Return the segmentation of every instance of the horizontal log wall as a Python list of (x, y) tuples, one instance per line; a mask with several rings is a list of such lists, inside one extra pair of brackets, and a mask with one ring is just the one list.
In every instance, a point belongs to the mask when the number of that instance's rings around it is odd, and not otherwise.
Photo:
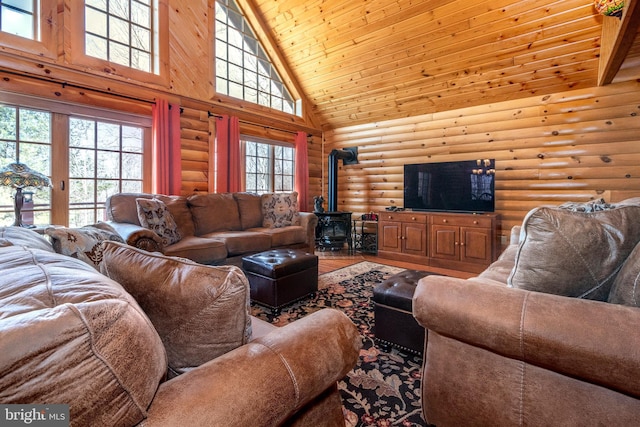
[[(212, 163), (215, 134), (214, 118), (209, 116), (209, 104), (189, 100), (183, 100), (182, 110), (180, 122), (181, 130), (181, 147), (182, 183), (181, 194), (188, 195), (200, 192), (213, 192), (210, 184), (214, 168)], [(313, 206), (313, 195), (320, 194), (322, 182), (322, 138), (315, 136), (308, 136), (309, 178), (309, 196), (307, 201), (300, 201), (302, 209), (311, 211)], [(280, 130), (240, 120), (240, 131), (243, 134), (277, 141), (294, 142), (294, 132)]]
[(508, 236), (512, 226), (519, 224), (529, 210), (542, 204), (557, 204), (567, 201), (587, 201), (602, 197), (608, 200), (618, 194), (632, 195), (640, 192), (640, 82), (633, 81), (624, 83), (565, 92), (382, 122), (336, 129), (325, 133), (325, 150), (357, 146), (359, 151), (359, 164), (344, 166), (339, 162), (338, 207), (356, 214), (379, 210), (391, 205), (403, 206), (403, 165), (409, 163), (466, 160), (480, 158), (496, 158), (496, 211), (502, 215), (502, 234)]

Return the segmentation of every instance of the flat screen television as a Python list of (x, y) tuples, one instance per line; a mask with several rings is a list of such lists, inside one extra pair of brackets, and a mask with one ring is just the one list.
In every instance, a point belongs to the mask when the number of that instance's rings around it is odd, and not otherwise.
[(478, 213), (487, 212), (493, 212), (495, 208), (495, 159), (480, 159), (463, 161), (410, 164), (404, 164), (404, 208), (419, 211), (437, 211)]

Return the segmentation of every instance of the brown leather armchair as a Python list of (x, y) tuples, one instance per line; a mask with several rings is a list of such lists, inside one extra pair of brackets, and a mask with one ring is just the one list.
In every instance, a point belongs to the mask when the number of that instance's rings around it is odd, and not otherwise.
[[(619, 426), (637, 425), (640, 420), (640, 327), (640, 309), (636, 307), (526, 290), (507, 286), (519, 253), (520, 227), (514, 227), (510, 245), (496, 262), (477, 277), (465, 280), (442, 276), (428, 276), (420, 280), (413, 298), (413, 315), (426, 330), (422, 387), (422, 404), (425, 421), (436, 426), (497, 426), (548, 425), (569, 426), (604, 425)], [(623, 263), (615, 283), (633, 282), (639, 278), (640, 250), (637, 246)], [(608, 242), (619, 243), (623, 241), (620, 229), (607, 224)], [(567, 263), (571, 253), (551, 252), (560, 264)], [(544, 265), (528, 260), (530, 267), (544, 269)], [(572, 278), (561, 278), (560, 283), (570, 282)], [(637, 240), (637, 236), (630, 243), (632, 249)], [(589, 247), (580, 245), (580, 249), (589, 251)], [(570, 230), (561, 227), (566, 236)], [(638, 218), (635, 211), (629, 218)], [(587, 232), (586, 241), (593, 238)], [(637, 229), (634, 223), (629, 229)]]
[(98, 257), (100, 272), (86, 262), (55, 252), (51, 244), (33, 231), (16, 227), (0, 227), (0, 404), (69, 404), (71, 426), (290, 426), (328, 426), (345, 425), (337, 383), (355, 365), (362, 342), (356, 326), (340, 311), (326, 308), (280, 328), (249, 316), (249, 284), (239, 268), (203, 266), (187, 260), (150, 253), (117, 242), (105, 242)]

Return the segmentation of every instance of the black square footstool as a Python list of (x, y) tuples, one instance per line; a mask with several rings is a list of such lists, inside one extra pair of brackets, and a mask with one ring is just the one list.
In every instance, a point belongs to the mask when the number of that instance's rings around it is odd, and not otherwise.
[(250, 296), (253, 301), (271, 308), (274, 314), (278, 314), (282, 307), (316, 292), (318, 288), (318, 257), (305, 251), (292, 249), (274, 249), (243, 257), (242, 262), (242, 268), (250, 283)]
[(403, 350), (418, 354), (422, 354), (424, 347), (425, 329), (417, 323), (412, 313), (412, 300), (418, 281), (431, 273), (415, 270), (406, 270), (388, 278), (373, 289), (374, 315), (374, 331), (376, 340), (385, 348), (391, 345)]

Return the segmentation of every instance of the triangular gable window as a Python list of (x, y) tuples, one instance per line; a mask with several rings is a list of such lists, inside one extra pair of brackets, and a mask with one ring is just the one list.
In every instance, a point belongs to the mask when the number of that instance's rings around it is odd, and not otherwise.
[(215, 24), (216, 42), (215, 49), (216, 55), (216, 92), (292, 114), (296, 114), (296, 103), (277, 72), (244, 15), (234, 0), (216, 0), (215, 16), (216, 20)]

